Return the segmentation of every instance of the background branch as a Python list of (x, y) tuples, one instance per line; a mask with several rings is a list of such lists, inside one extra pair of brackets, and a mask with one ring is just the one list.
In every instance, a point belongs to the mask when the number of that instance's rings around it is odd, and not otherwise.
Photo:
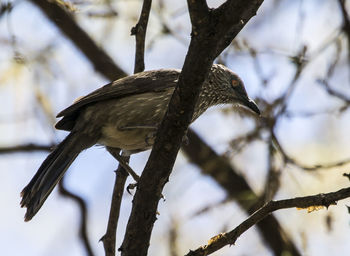
[(16, 153), (20, 152), (24, 152), (43, 151), (51, 151), (55, 144), (47, 145), (42, 145), (31, 143), (27, 144), (25, 144), (16, 146), (2, 147), (0, 149), (0, 154)]

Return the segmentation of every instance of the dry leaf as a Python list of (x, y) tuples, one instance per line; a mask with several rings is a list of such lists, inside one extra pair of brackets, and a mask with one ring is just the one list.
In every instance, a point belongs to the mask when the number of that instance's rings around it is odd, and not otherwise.
[(317, 211), (322, 209), (326, 207), (321, 205), (319, 206), (310, 206), (306, 208), (301, 208), (297, 207), (297, 210), (300, 210), (307, 209), (307, 212), (310, 213), (314, 211)]
[(221, 237), (225, 237), (226, 233), (221, 233), (211, 238), (208, 242), (208, 246), (217, 241), (217, 240), (223, 238)]

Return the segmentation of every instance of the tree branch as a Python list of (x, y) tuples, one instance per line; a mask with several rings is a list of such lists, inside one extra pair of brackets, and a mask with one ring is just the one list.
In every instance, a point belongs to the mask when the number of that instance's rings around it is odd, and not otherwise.
[(106, 54), (102, 48), (98, 47), (88, 34), (74, 21), (73, 17), (54, 1), (46, 0), (29, 0), (34, 4), (40, 8), (50, 21), (54, 22), (57, 27), (80, 49), (93, 65), (96, 71), (100, 72), (110, 80), (112, 81), (119, 78), (126, 76), (126, 74), (121, 68), (114, 64), (113, 60)]
[[(206, 20), (198, 26), (198, 34), (192, 34), (192, 38), (177, 86), (172, 97), (166, 114), (158, 130), (156, 139), (149, 159), (142, 174), (134, 197), (132, 210), (129, 219), (123, 243), (120, 249), (123, 256), (132, 255), (147, 255), (151, 234), (156, 217), (158, 203), (162, 193), (163, 188), (168, 179), (173, 167), (183, 137), (191, 120), (195, 103), (198, 97), (201, 85), (205, 79), (214, 60), (218, 45), (220, 44), (221, 40), (217, 38), (209, 36), (213, 31), (218, 31), (222, 34), (227, 34), (226, 23), (223, 29), (220, 23), (214, 23), (209, 15)], [(257, 5), (251, 6), (255, 1), (240, 0), (239, 2), (245, 2), (247, 10), (257, 8)], [(195, 4), (202, 5), (203, 1), (195, 1), (188, 0), (189, 6)], [(240, 17), (241, 13), (232, 12), (230, 17)], [(232, 19), (229, 26), (235, 26)], [(254, 14), (257, 10), (249, 12)]]
[(316, 195), (276, 201), (271, 201), (265, 205), (253, 214), (238, 226), (234, 229), (229, 232), (220, 234), (215, 237), (211, 238), (208, 244), (200, 247), (194, 251), (190, 251), (186, 256), (195, 256), (208, 255), (218, 250), (227, 245), (232, 245), (236, 242), (237, 238), (250, 228), (261, 221), (270, 214), (276, 210), (296, 207), (299, 208), (306, 208), (314, 206), (323, 206), (327, 208), (331, 205), (335, 205), (338, 201), (350, 197), (350, 188), (346, 188), (333, 192), (324, 194), (320, 194)]
[(54, 146), (55, 148), (55, 144), (47, 145), (41, 145), (30, 143), (29, 144), (19, 145), (18, 146), (2, 147), (0, 149), (0, 154), (16, 153), (21, 152), (43, 151), (51, 151)]

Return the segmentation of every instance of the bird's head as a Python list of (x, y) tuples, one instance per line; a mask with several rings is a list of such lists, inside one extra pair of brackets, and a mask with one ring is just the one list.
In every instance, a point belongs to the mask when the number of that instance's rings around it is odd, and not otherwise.
[(248, 97), (243, 81), (239, 77), (239, 76), (224, 66), (219, 64), (214, 64), (212, 67), (207, 79), (207, 85), (213, 88), (209, 91), (212, 91), (212, 97), (214, 97), (216, 102), (214, 104), (227, 103), (236, 104), (248, 108), (260, 116), (260, 111), (258, 107), (254, 101)]

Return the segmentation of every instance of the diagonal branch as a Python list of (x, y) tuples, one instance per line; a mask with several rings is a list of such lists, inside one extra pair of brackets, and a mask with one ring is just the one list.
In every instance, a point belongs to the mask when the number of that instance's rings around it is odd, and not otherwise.
[(239, 236), (273, 212), (277, 210), (297, 207), (298, 208), (306, 208), (316, 206), (323, 206), (327, 208), (331, 205), (335, 205), (338, 201), (350, 197), (350, 188), (345, 188), (334, 192), (328, 193), (290, 199), (275, 201), (271, 201), (265, 205), (253, 214), (247, 219), (234, 229), (229, 232), (220, 234), (215, 237), (211, 238), (208, 244), (200, 247), (194, 251), (190, 251), (186, 256), (201, 256), (208, 255), (214, 252), (227, 245), (232, 245), (235, 243)]

